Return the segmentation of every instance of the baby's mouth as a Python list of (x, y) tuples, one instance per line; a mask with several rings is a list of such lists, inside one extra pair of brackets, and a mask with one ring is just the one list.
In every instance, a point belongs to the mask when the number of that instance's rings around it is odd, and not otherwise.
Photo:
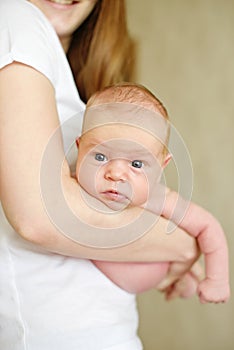
[(117, 192), (119, 191), (112, 190), (108, 190), (103, 192), (102, 193), (102, 194), (105, 198), (110, 200), (112, 201), (116, 201), (120, 202), (128, 200), (127, 199), (127, 198), (124, 194)]

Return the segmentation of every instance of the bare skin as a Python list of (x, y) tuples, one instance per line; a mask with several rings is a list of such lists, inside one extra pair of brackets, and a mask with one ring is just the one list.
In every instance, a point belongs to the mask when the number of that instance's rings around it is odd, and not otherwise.
[[(32, 68), (18, 63), (13, 63), (0, 71), (0, 94), (2, 102), (0, 106), (1, 130), (1, 140), (5, 146), (1, 148), (0, 154), (1, 164), (5, 164), (1, 169), (0, 184), (2, 204), (9, 222), (23, 238), (41, 246), (50, 251), (74, 257), (114, 261), (163, 261), (176, 258), (180, 261), (194, 261), (199, 256), (195, 240), (178, 228), (172, 236), (165, 235), (167, 221), (161, 218), (153, 228), (143, 237), (130, 245), (113, 249), (109, 250), (92, 248), (80, 245), (63, 235), (51, 222), (45, 211), (42, 200), (39, 180), (41, 161), (44, 150), (50, 137), (59, 125), (53, 88), (48, 79)], [(104, 222), (108, 225), (113, 225), (107, 215), (101, 214), (94, 216), (92, 211), (82, 199), (76, 180), (71, 177), (69, 168), (65, 161), (61, 174), (64, 192), (67, 200), (73, 212), (84, 218), (91, 224), (98, 225)], [(65, 159), (61, 140), (58, 136), (55, 158)], [(119, 214), (115, 221), (126, 219)], [(11, 100), (14, 95), (14, 103), (7, 103)], [(38, 99), (38, 91), (42, 92)], [(50, 118), (42, 117), (50, 114)], [(181, 246), (185, 247), (181, 251)]]
[[(45, 149), (51, 136), (59, 125), (54, 89), (49, 80), (34, 68), (15, 62), (0, 70), (0, 103), (1, 141), (4, 146), (0, 148), (0, 184), (1, 202), (8, 220), (17, 233), (27, 240), (49, 251), (73, 257), (115, 261), (164, 261), (170, 259), (176, 259), (182, 262), (186, 261), (192, 264), (197, 258), (199, 254), (195, 240), (178, 227), (173, 235), (169, 236), (165, 234), (168, 222), (162, 218), (157, 223), (144, 237), (126, 246), (113, 249), (97, 249), (85, 246), (73, 241), (62, 234), (52, 223), (45, 210), (41, 196), (41, 190), (39, 182), (41, 162)], [(56, 4), (52, 1), (42, 0), (29, 0), (32, 4), (36, 5), (46, 16), (55, 28), (65, 52), (67, 52), (73, 31), (78, 27), (93, 8), (95, 1), (82, 0), (75, 4)], [(98, 225), (105, 222), (110, 228), (113, 224), (105, 214), (94, 215), (92, 209), (88, 207), (81, 196), (76, 180), (71, 176), (68, 165), (65, 161), (61, 173), (61, 179), (65, 196), (69, 206), (76, 215), (83, 218), (91, 225)], [(64, 155), (62, 140), (58, 135), (54, 157), (63, 160)], [(140, 209), (135, 207), (130, 214), (134, 216)], [(121, 217), (122, 213), (116, 220), (126, 220), (126, 216)], [(59, 205), (54, 197), (54, 206)]]
[[(79, 152), (77, 163), (77, 178), (83, 188), (110, 208), (118, 208), (118, 204), (127, 206), (123, 211), (128, 211), (128, 206), (132, 207), (138, 205), (146, 208), (154, 213), (158, 214), (160, 204), (164, 201), (165, 190), (157, 185), (157, 165), (155, 161), (158, 157), (158, 163), (162, 169), (168, 162), (169, 156), (163, 156), (163, 147), (154, 137), (142, 129), (124, 124), (104, 125), (85, 133), (78, 142)], [(165, 203), (160, 213), (165, 217), (171, 217), (175, 224), (179, 225), (192, 236), (196, 238), (200, 249), (205, 258), (206, 274), (205, 279), (200, 281), (195, 267), (179, 284), (175, 285), (191, 267), (178, 261), (174, 261), (170, 259), (170, 263), (152, 264), (109, 264), (95, 261), (96, 266), (104, 272), (115, 283), (128, 291), (138, 293), (154, 287), (165, 291), (168, 299), (179, 290), (181, 296), (191, 295), (192, 290), (197, 293), (202, 303), (211, 302), (215, 303), (226, 302), (230, 297), (228, 251), (225, 236), (221, 226), (213, 216), (202, 208), (191, 202), (187, 203), (175, 192), (167, 190)], [(130, 200), (128, 187), (122, 185), (127, 183), (132, 190), (132, 195)], [(147, 118), (146, 114), (143, 119), (144, 123)], [(124, 118), (126, 124), (128, 116)], [(118, 102), (115, 107), (119, 109)], [(113, 105), (111, 109), (113, 115)]]

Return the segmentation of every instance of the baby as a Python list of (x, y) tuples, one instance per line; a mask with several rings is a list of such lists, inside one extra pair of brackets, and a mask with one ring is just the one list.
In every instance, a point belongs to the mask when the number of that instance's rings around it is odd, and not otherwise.
[(76, 177), (83, 190), (96, 199), (103, 211), (104, 207), (110, 211), (123, 210), (136, 206), (171, 219), (183, 229), (196, 238), (199, 248), (205, 259), (205, 279), (199, 281), (199, 274), (195, 266), (188, 272), (190, 267), (177, 261), (158, 263), (117, 263), (94, 261), (95, 265), (115, 283), (127, 291), (137, 293), (155, 287), (165, 292), (168, 299), (178, 295), (185, 297), (189, 296), (196, 290), (201, 302), (226, 302), (230, 296), (229, 278), (228, 251), (225, 236), (220, 225), (214, 217), (202, 208), (191, 202), (187, 203), (176, 193), (165, 188), (160, 182), (162, 172), (168, 163), (171, 157), (167, 149), (170, 128), (166, 109), (158, 99), (148, 90), (142, 86), (126, 83), (122, 83), (105, 89), (93, 95), (88, 102), (85, 114), (82, 135), (77, 141), (79, 152), (76, 169)]

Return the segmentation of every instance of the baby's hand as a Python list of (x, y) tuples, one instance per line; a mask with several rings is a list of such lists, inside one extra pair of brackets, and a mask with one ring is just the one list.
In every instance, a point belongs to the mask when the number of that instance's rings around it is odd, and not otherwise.
[(208, 278), (206, 278), (206, 279), (199, 283), (197, 293), (199, 297), (201, 303), (209, 303), (207, 302), (214, 303), (223, 303), (227, 302), (230, 296), (230, 289), (228, 281), (219, 281)]

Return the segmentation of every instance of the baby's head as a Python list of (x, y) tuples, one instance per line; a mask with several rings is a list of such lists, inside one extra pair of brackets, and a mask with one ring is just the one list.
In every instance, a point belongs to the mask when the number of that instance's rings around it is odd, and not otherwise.
[(80, 184), (86, 191), (112, 208), (119, 208), (130, 204), (139, 206), (146, 202), (151, 187), (159, 180), (162, 170), (166, 165), (170, 157), (167, 151), (167, 146), (169, 135), (168, 115), (164, 106), (152, 93), (143, 86), (129, 83), (124, 83), (109, 87), (94, 94), (88, 101), (84, 119), (82, 135), (78, 142), (79, 146), (79, 153), (76, 172)]
[[(139, 84), (123, 82), (112, 86), (107, 87), (102, 90), (97, 92), (91, 96), (87, 103), (86, 108), (85, 118), (83, 126), (82, 134), (92, 127), (96, 115), (93, 114), (93, 118), (88, 118), (87, 115), (91, 107), (105, 105), (106, 110), (108, 108), (107, 104), (109, 104), (109, 108), (113, 103), (121, 103), (126, 105), (132, 104), (132, 110), (130, 113), (126, 107), (126, 112), (122, 118), (117, 120), (108, 116), (103, 124), (107, 124), (115, 122), (121, 124), (121, 121), (126, 126), (129, 121), (131, 125), (145, 129), (146, 123), (149, 124), (149, 129), (144, 131), (158, 135), (159, 131), (155, 129), (159, 127), (158, 123), (154, 123), (154, 120), (163, 118), (165, 121), (169, 121), (169, 117), (166, 108), (156, 96), (144, 86)], [(170, 130), (169, 123), (166, 123), (166, 127), (163, 132), (167, 131), (165, 140), (161, 140), (164, 147), (163, 151), (166, 155)], [(136, 123), (136, 110), (140, 108), (154, 112), (156, 112), (151, 114), (152, 118), (149, 118), (149, 113), (146, 118), (144, 113), (139, 116)], [(91, 123), (91, 126), (88, 124)], [(148, 120), (146, 120), (148, 116)]]

